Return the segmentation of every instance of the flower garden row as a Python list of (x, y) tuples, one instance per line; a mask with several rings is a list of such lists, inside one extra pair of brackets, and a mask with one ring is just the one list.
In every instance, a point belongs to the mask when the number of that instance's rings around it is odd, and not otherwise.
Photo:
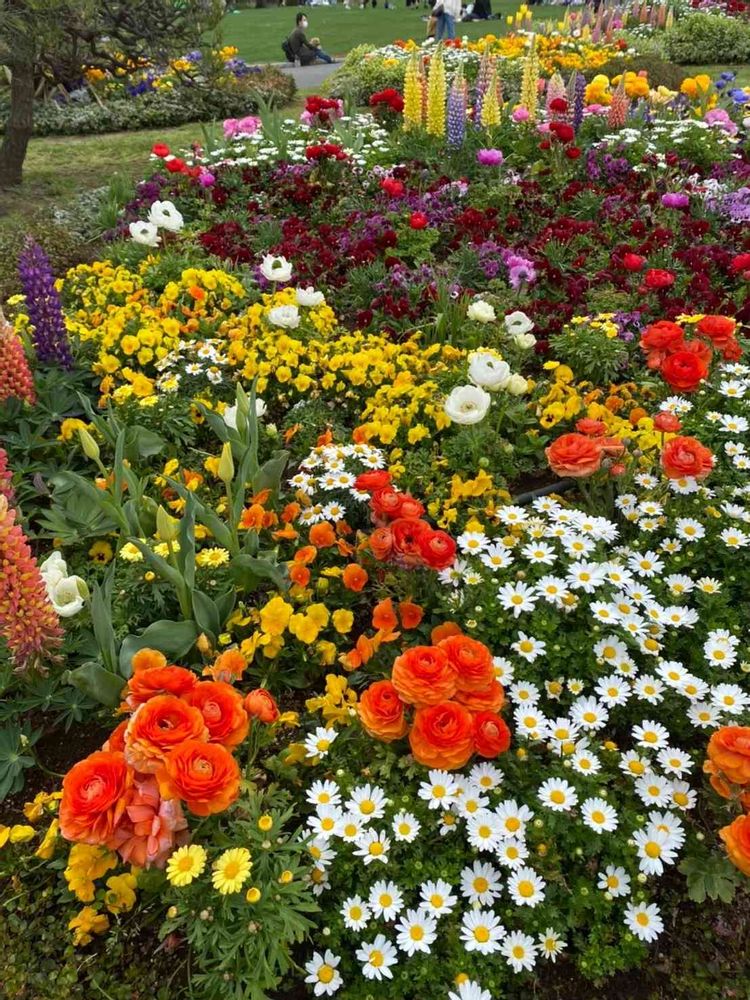
[(2, 792), (20, 794), (37, 735), (22, 727), (22, 706), (42, 706), (69, 724), (104, 722), (103, 744), (26, 802), (23, 819), (0, 828), (2, 870), (12, 872), (23, 900), (42, 893), (66, 921), (76, 948), (105, 949), (127, 923), (157, 928), (166, 948), (190, 961), (189, 996), (259, 998), (304, 981), (315, 996), (493, 1000), (562, 964), (593, 980), (639, 966), (690, 899), (732, 899), (750, 872), (747, 580), (750, 368), (744, 362), (750, 259), (746, 91), (695, 76), (674, 93), (635, 75), (563, 78), (533, 49), (521, 62), (518, 100), (505, 98), (496, 57), (487, 45), (473, 77), (441, 48), (406, 59), (403, 87), (373, 94), (371, 116), (348, 117), (338, 99), (310, 98), (299, 123), (272, 114), (226, 122), (223, 145), (183, 152), (153, 147), (153, 173), (124, 208), (106, 258), (54, 280), (39, 249), (30, 243), (19, 265), (25, 294), (9, 301), (0, 339), (2, 454), (0, 625), (15, 672), (19, 761), (0, 774)]

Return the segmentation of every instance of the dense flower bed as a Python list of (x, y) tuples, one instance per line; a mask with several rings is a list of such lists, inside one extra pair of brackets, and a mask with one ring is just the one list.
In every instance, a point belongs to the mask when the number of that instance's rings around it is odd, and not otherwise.
[(556, 968), (595, 982), (650, 962), (650, 948), (692, 903), (746, 901), (750, 856), (750, 707), (747, 615), (749, 322), (745, 91), (690, 77), (678, 95), (635, 75), (539, 79), (543, 47), (520, 63), (519, 101), (507, 102), (498, 85), (499, 60), (485, 48), (470, 88), (460, 70), (449, 84), (450, 55), (406, 59), (404, 91), (382, 91), (365, 130), (335, 99), (310, 98), (299, 123), (268, 115), (226, 121), (223, 145), (181, 153), (154, 146), (153, 173), (124, 208), (107, 257), (54, 280), (41, 251), (29, 244), (20, 265), (25, 294), (10, 300), (0, 338), (0, 558), (0, 627), (16, 680), (0, 793), (20, 794), (39, 734), (22, 728), (23, 712), (53, 710), (71, 726), (98, 717), (106, 730), (56, 784), (46, 784), (0, 832), (3, 870), (12, 873), (18, 900), (40, 896), (64, 918), (74, 947), (98, 956), (133, 925), (190, 968), (170, 986), (178, 995), (256, 1000), (305, 983), (314, 997), (479, 1000), (548, 988)]

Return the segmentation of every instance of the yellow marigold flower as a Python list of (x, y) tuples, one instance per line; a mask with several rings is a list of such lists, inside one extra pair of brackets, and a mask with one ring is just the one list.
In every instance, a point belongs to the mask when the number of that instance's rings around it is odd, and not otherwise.
[(224, 852), (213, 865), (212, 874), (212, 885), (223, 895), (239, 892), (243, 884), (249, 876), (252, 867), (251, 854), (246, 848), (234, 848)]
[(209, 567), (213, 568), (221, 566), (225, 564), (229, 561), (229, 555), (228, 550), (221, 548), (202, 549), (195, 557), (196, 564), (201, 567)]
[(205, 849), (199, 845), (193, 844), (183, 846), (174, 851), (167, 862), (166, 875), (169, 883), (177, 887), (183, 887), (189, 884), (202, 873), (206, 865), (207, 857)]

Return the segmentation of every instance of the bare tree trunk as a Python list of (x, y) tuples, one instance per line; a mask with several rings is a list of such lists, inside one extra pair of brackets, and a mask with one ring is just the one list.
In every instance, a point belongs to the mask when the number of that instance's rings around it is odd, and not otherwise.
[(22, 169), (33, 127), (34, 97), (34, 61), (14, 61), (11, 67), (12, 76), (11, 80), (10, 109), (0, 150), (0, 187), (19, 185), (22, 181)]

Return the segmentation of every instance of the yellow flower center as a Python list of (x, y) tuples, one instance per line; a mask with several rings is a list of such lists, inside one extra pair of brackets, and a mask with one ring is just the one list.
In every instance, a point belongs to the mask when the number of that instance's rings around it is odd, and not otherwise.
[(557, 804), (563, 804), (565, 801), (565, 796), (563, 792), (559, 789), (551, 792), (550, 797), (551, 801)]
[(659, 845), (655, 842), (648, 842), (645, 846), (645, 852), (647, 856), (653, 859), (661, 857), (661, 849)]
[(369, 962), (373, 967), (378, 968), (382, 966), (384, 962), (384, 957), (382, 952), (378, 950), (374, 950), (370, 953)]
[(321, 826), (323, 830), (328, 831), (332, 830), (335, 826), (335, 822), (333, 818), (329, 817), (324, 817), (321, 822)]
[(424, 937), (424, 929), (420, 926), (415, 926), (410, 929), (410, 936), (412, 940), (417, 941), (421, 941)]
[(383, 844), (379, 841), (373, 841), (369, 846), (369, 854), (372, 856), (379, 856), (384, 853), (384, 849)]
[(476, 940), (480, 943), (485, 943), (489, 941), (490, 937), (490, 932), (485, 926), (481, 926), (474, 929), (474, 936)]
[(355, 905), (350, 908), (350, 918), (355, 921), (359, 921), (362, 916), (362, 912), (361, 907)]
[(365, 799), (360, 804), (360, 810), (363, 814), (368, 815), (374, 812), (376, 807), (375, 803), (370, 799)]
[(330, 966), (324, 963), (318, 970), (318, 979), (321, 983), (328, 984), (333, 980), (336, 971)]
[(517, 959), (523, 958), (525, 954), (525, 950), (521, 945), (517, 945), (512, 948), (513, 957)]
[(411, 832), (411, 827), (407, 822), (403, 822), (399, 824), (398, 830), (401, 835), (406, 836)]
[(512, 832), (516, 832), (520, 828), (521, 824), (520, 820), (514, 817), (509, 817), (505, 822), (506, 829)]
[(445, 786), (440, 785), (433, 786), (432, 794), (434, 798), (439, 799), (445, 797), (446, 793)]
[(649, 922), (649, 918), (647, 914), (643, 912), (639, 912), (636, 916), (636, 920), (639, 925), (644, 926), (648, 926)]
[(487, 891), (488, 887), (488, 882), (486, 878), (482, 877), (478, 877), (474, 879), (473, 885), (475, 892), (479, 893), (483, 893)]
[(437, 909), (442, 908), (444, 901), (441, 895), (436, 893), (431, 895), (430, 902), (433, 907)]
[(619, 887), (620, 881), (618, 877), (613, 875), (607, 876), (606, 883), (609, 889), (616, 889)]
[(599, 824), (604, 823), (605, 819), (605, 815), (600, 810), (595, 810), (591, 815), (592, 821)]
[(316, 747), (321, 753), (325, 752), (329, 749), (330, 745), (330, 741), (325, 739), (321, 739), (316, 742)]
[(521, 896), (525, 898), (529, 898), (534, 895), (534, 884), (526, 879), (518, 884), (518, 891)]

